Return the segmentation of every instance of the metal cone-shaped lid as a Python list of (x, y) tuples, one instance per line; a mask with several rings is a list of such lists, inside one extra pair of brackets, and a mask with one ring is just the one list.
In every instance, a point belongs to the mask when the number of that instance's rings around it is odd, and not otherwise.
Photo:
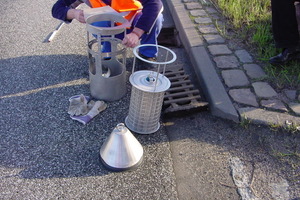
[(142, 162), (143, 152), (143, 147), (129, 130), (125, 126), (123, 123), (119, 123), (114, 129), (110, 135), (106, 140), (102, 146), (100, 150), (100, 156), (103, 163), (108, 169), (115, 171), (122, 171), (126, 170), (135, 169)]

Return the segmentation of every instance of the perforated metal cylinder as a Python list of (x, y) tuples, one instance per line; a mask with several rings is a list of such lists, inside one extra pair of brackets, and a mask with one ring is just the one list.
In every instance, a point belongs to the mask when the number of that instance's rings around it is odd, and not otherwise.
[[(160, 125), (159, 121), (160, 119), (161, 112), (164, 96), (165, 91), (168, 90), (171, 85), (170, 81), (164, 74), (166, 65), (172, 63), (176, 60), (176, 56), (174, 52), (167, 48), (159, 45), (147, 44), (136, 46), (133, 50), (134, 56), (135, 54), (133, 65), (132, 73), (129, 79), (132, 86), (131, 97), (130, 102), (129, 113), (125, 120), (126, 126), (131, 130), (137, 133), (144, 134), (150, 134), (155, 132), (159, 129)], [(155, 61), (146, 60), (139, 55), (139, 49), (142, 47), (155, 47), (157, 50), (157, 60)], [(157, 69), (156, 72), (147, 70), (143, 70), (134, 72), (136, 62), (136, 58), (146, 63), (156, 65)], [(161, 65), (163, 65), (163, 74), (159, 74)]]
[(148, 71), (139, 71), (132, 74), (129, 79), (132, 86), (131, 97), (130, 102), (129, 113), (125, 120), (126, 126), (131, 130), (137, 133), (144, 134), (150, 134), (155, 132), (159, 129), (160, 125), (159, 121), (160, 119), (161, 112), (163, 101), (165, 91), (170, 87), (170, 82), (168, 78), (156, 72)]

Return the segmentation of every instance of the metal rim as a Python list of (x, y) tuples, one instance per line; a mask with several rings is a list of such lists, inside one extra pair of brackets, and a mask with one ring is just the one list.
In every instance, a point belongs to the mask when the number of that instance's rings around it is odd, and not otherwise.
[(112, 171), (116, 172), (127, 171), (131, 171), (137, 169), (143, 162), (143, 155), (141, 158), (137, 163), (132, 166), (123, 168), (118, 168), (108, 165), (102, 158), (100, 153), (100, 159), (105, 168)]
[[(148, 44), (142, 44), (144, 45), (139, 45), (135, 47), (134, 46), (133, 52), (136, 57), (145, 62), (153, 64), (168, 64), (172, 63), (176, 60), (177, 56), (176, 55), (173, 51), (166, 47), (160, 45)], [(138, 54), (138, 49), (142, 47), (146, 47), (149, 46), (156, 47), (164, 49), (172, 54), (173, 58), (171, 60), (163, 62), (154, 61), (150, 61), (143, 58), (139, 55)]]
[[(170, 80), (166, 77), (156, 72), (144, 70), (142, 70), (140, 71), (134, 72), (134, 73), (130, 75), (129, 80), (133, 87), (134, 87), (145, 92), (158, 93), (164, 92), (168, 89), (170, 88), (171, 84)], [(149, 84), (150, 85), (142, 84), (146, 81), (144, 81), (150, 73), (154, 73), (156, 79), (153, 85)]]

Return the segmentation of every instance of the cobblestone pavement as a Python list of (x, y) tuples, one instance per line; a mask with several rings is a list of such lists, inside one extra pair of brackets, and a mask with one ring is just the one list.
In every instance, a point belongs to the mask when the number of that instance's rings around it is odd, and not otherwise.
[(262, 124), (275, 124), (284, 125), (288, 123), (292, 123), (296, 125), (300, 124), (300, 93), (295, 90), (284, 89), (278, 94), (267, 81), (267, 76), (262, 67), (255, 60), (246, 49), (231, 44), (226, 38), (222, 37), (217, 26), (214, 21), (221, 19), (220, 13), (210, 4), (205, 1), (187, 0), (170, 0), (168, 3), (180, 36), (184, 46), (189, 53), (195, 69), (208, 99), (212, 113), (218, 116), (236, 121), (241, 121), (243, 117), (255, 123)]

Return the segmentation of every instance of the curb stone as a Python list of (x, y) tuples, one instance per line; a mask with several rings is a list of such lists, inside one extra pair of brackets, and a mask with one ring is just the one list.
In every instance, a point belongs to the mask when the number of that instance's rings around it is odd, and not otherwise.
[[(213, 115), (238, 122), (242, 121), (242, 118), (246, 118), (257, 124), (277, 124), (285, 126), (287, 122), (300, 126), (300, 103), (296, 101), (300, 99), (300, 94), (292, 100), (287, 95), (294, 94), (296, 95), (297, 91), (291, 91), (287, 94), (284, 92), (279, 94), (264, 80), (267, 76), (261, 67), (256, 63), (251, 55), (244, 49), (231, 47), (228, 41), (221, 36), (213, 21), (219, 18), (217, 10), (210, 6), (191, 0), (171, 0), (167, 2), (183, 45), (189, 55), (194, 68), (205, 96), (209, 103), (210, 109)], [(226, 77), (219, 76), (225, 71), (229, 69), (240, 70), (243, 74), (242, 86), (239, 82), (241, 82), (240, 73), (230, 73), (230, 85), (224, 84), (229, 81)], [(248, 100), (245, 99), (240, 102), (243, 98), (239, 96), (245, 91), (252, 95), (248, 95)], [(248, 89), (241, 93), (237, 93), (239, 90), (232, 89)], [(197, 17), (193, 20), (188, 16)], [(231, 97), (234, 90), (234, 94), (235, 98)], [(288, 103), (285, 99), (289, 99)]]
[[(185, 8), (181, 0), (171, 0), (166, 2), (167, 3), (171, 12), (170, 12), (173, 18), (180, 37), (185, 48), (190, 58), (193, 65), (198, 78), (201, 85), (206, 98), (208, 99), (210, 108), (212, 114), (220, 117), (225, 118), (238, 122), (239, 120), (239, 116), (222, 84), (221, 80), (220, 80), (208, 53), (204, 46), (204, 43), (202, 38), (196, 30), (195, 25), (191, 21)], [(208, 29), (216, 30), (216, 28), (210, 25)], [(189, 29), (185, 29), (186, 26)]]

